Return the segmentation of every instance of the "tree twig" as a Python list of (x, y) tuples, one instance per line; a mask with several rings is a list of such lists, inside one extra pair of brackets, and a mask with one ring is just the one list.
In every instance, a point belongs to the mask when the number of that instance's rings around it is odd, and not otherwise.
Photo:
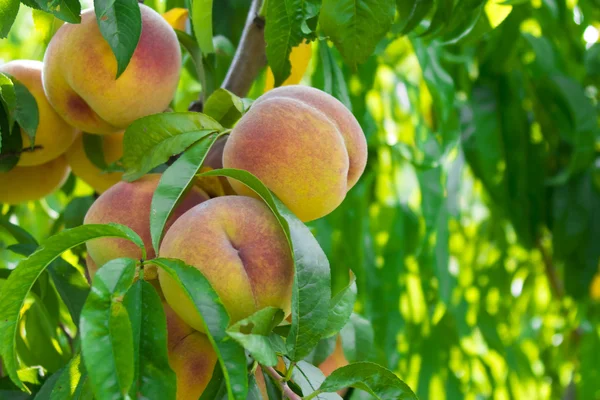
[(288, 385), (284, 377), (280, 376), (278, 372), (272, 367), (264, 367), (266, 371), (272, 378), (278, 382), (284, 395), (284, 399), (286, 398), (290, 400), (301, 400), (302, 398), (294, 392), (292, 390)]
[(264, 30), (265, 22), (264, 17), (259, 15), (263, 1), (261, 0), (253, 0), (251, 5), (243, 32), (233, 60), (222, 85), (222, 87), (241, 97), (246, 96), (253, 82), (256, 78), (261, 70), (267, 63), (265, 48)]

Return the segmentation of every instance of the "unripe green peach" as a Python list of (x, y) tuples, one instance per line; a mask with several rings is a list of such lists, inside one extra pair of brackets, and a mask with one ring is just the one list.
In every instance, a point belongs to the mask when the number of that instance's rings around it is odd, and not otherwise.
[[(282, 228), (270, 210), (262, 201), (252, 198), (240, 196), (224, 196), (211, 199), (191, 209), (180, 217), (167, 232), (161, 245), (160, 252), (161, 257), (178, 258), (201, 271), (218, 294), (231, 318), (231, 323), (236, 322), (267, 306), (279, 307), (289, 314), (290, 309), (293, 278), (293, 262), (290, 249)], [(179, 286), (168, 274), (160, 270), (158, 274), (165, 298), (169, 304), (182, 319), (196, 330), (204, 331), (200, 316), (192, 303)]]
[(117, 61), (109, 45), (100, 33), (94, 9), (82, 11), (80, 24), (65, 24), (55, 34), (49, 44), (44, 57), (43, 82), (45, 91), (50, 103), (65, 120), (78, 129), (90, 133), (109, 133), (122, 130), (136, 119), (152, 114), (162, 112), (167, 108), (175, 93), (179, 78), (181, 66), (181, 51), (175, 32), (159, 14), (146, 5), (140, 5), (142, 24), (141, 36), (129, 64), (120, 77), (116, 80), (117, 68)]
[[(149, 222), (152, 198), (160, 179), (160, 174), (149, 174), (134, 182), (128, 182), (122, 181), (113, 186), (105, 192), (92, 204), (84, 219), (84, 224), (97, 224), (118, 223), (127, 226), (136, 232), (142, 239), (146, 248), (148, 260), (155, 257), (155, 252), (152, 246)], [(113, 259), (121, 257), (141, 258), (141, 251), (135, 244), (128, 240), (115, 238), (99, 238), (87, 242), (86, 244), (89, 255), (98, 267)], [(208, 199), (207, 195), (199, 188), (193, 187), (183, 199), (167, 222), (166, 229), (182, 214), (196, 205)], [(95, 271), (90, 270), (90, 274), (92, 277)]]
[[(15, 78), (28, 89), (35, 99), (38, 111), (38, 126), (36, 131), (35, 144), (38, 148), (33, 151), (24, 151), (21, 155), (17, 166), (33, 166), (43, 164), (55, 159), (65, 152), (74, 140), (76, 133), (75, 129), (62, 119), (52, 107), (45, 96), (42, 84), (42, 62), (27, 60), (15, 60), (0, 66), (0, 72), (6, 73)], [(21, 130), (22, 142), (25, 150), (30, 146), (30, 141), (25, 131)]]
[[(305, 86), (286, 86), (269, 91), (255, 101), (249, 112), (242, 117), (229, 136), (223, 154), (223, 164), (225, 168), (235, 168), (247, 170), (262, 180), (283, 202), (293, 212), (303, 221), (310, 221), (326, 215), (335, 209), (344, 199), (348, 190), (356, 183), (365, 168), (367, 157), (366, 140), (360, 126), (350, 111), (339, 101), (325, 92)], [(240, 194), (255, 196), (254, 192), (232, 178), (231, 183), (234, 190)]]

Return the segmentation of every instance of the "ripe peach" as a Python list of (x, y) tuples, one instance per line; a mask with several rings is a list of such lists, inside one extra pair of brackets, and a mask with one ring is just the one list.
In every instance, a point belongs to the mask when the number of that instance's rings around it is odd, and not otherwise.
[[(96, 166), (87, 156), (84, 148), (83, 135), (79, 134), (73, 143), (65, 153), (68, 162), (74, 174), (93, 188), (96, 192), (101, 193), (105, 192), (106, 190), (120, 181), (123, 174), (120, 172), (114, 172), (106, 173)], [(102, 136), (102, 143), (104, 158), (107, 165), (120, 159), (123, 154), (123, 133), (116, 133)]]
[[(166, 233), (160, 249), (160, 256), (178, 258), (200, 270), (208, 280), (219, 296), (234, 323), (267, 306), (281, 307), (286, 313), (290, 312), (293, 277), (293, 262), (289, 246), (281, 226), (264, 202), (252, 198), (239, 196), (224, 196), (211, 199), (191, 209), (179, 218)], [(160, 270), (158, 274), (163, 292), (168, 303), (182, 319), (196, 330), (204, 331), (200, 317), (191, 302), (176, 282), (167, 274)]]
[[(231, 133), (224, 148), (223, 161), (224, 168), (235, 168), (247, 170), (263, 181), (283, 202), (293, 212), (303, 221), (310, 221), (326, 215), (335, 209), (344, 199), (348, 190), (357, 182), (365, 167), (367, 156), (366, 139), (356, 119), (337, 99), (317, 89), (301, 86), (286, 86), (271, 90), (256, 100), (248, 113), (243, 116)], [(230, 182), (236, 192), (243, 195), (256, 196), (254, 192), (232, 178)]]
[[(149, 174), (134, 182), (128, 182), (122, 181), (113, 186), (101, 195), (91, 206), (84, 219), (84, 224), (96, 224), (117, 223), (125, 225), (134, 230), (142, 239), (146, 247), (148, 260), (155, 257), (155, 252), (151, 244), (149, 221), (152, 197), (160, 179), (160, 174)], [(108, 238), (98, 238), (86, 243), (89, 255), (98, 267), (113, 259), (121, 257), (130, 257), (136, 259), (141, 258), (141, 251), (136, 245), (126, 239)], [(207, 195), (198, 188), (193, 187), (176, 209), (167, 223), (166, 229), (181, 215), (194, 206), (208, 199)], [(96, 271), (90, 271), (91, 276)]]
[(81, 24), (65, 24), (59, 29), (50, 42), (44, 58), (43, 81), (45, 91), (50, 103), (63, 118), (72, 125), (85, 132), (102, 134), (114, 132), (124, 129), (133, 121), (144, 116), (165, 111), (174, 95), (178, 83), (181, 66), (181, 50), (174, 31), (159, 13), (144, 5), (140, 5), (142, 20), (142, 32), (137, 46), (128, 66), (120, 77), (116, 80), (117, 66), (116, 59), (109, 45), (101, 35), (93, 8), (81, 12)]
[(197, 400), (202, 394), (210, 380), (217, 361), (217, 357), (208, 338), (203, 334), (194, 330), (181, 319), (177, 315), (167, 304), (163, 303), (167, 321), (168, 350), (169, 364), (176, 374), (177, 388), (176, 400)]
[[(38, 107), (39, 120), (36, 132), (35, 145), (42, 147), (33, 151), (24, 151), (19, 158), (18, 166), (31, 166), (43, 164), (55, 159), (65, 152), (74, 140), (76, 132), (74, 128), (67, 124), (54, 110), (46, 98), (42, 84), (42, 63), (38, 61), (22, 60), (15, 60), (0, 66), (0, 71), (12, 76), (25, 86), (34, 97)], [(30, 146), (30, 140), (26, 133), (21, 129), (24, 150)]]
[(66, 180), (69, 174), (69, 168), (64, 156), (62, 156), (43, 164), (35, 166), (14, 167), (12, 170), (0, 174), (0, 203), (14, 204), (41, 199), (59, 189)]

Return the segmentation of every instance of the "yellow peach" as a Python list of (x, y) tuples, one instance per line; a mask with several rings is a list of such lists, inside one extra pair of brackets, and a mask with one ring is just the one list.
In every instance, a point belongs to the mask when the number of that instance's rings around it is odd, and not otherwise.
[[(310, 221), (326, 215), (335, 209), (344, 199), (348, 190), (356, 183), (364, 170), (367, 158), (366, 140), (360, 126), (350, 111), (334, 97), (317, 89), (303, 86), (285, 86), (270, 91), (255, 101), (249, 112), (245, 114), (231, 132), (223, 151), (223, 164), (225, 168), (237, 168), (251, 172), (264, 182), (294, 214), (304, 221)], [(243, 195), (256, 196), (254, 192), (236, 180), (231, 179), (230, 183), (236, 192)]]
[(179, 79), (181, 64), (181, 50), (174, 31), (160, 15), (149, 7), (140, 4), (142, 20), (142, 32), (137, 46), (128, 66), (117, 80), (117, 61), (109, 45), (101, 35), (93, 9), (82, 11), (80, 24), (65, 24), (57, 32), (49, 43), (44, 59), (43, 79), (44, 89), (50, 103), (65, 120), (81, 131), (100, 134), (116, 132), (125, 128), (136, 119), (152, 114), (162, 112), (167, 108), (175, 93)]
[[(149, 174), (134, 182), (128, 182), (122, 181), (113, 186), (101, 195), (92, 205), (85, 216), (84, 224), (93, 224), (119, 223), (127, 226), (136, 232), (142, 239), (146, 247), (148, 260), (155, 257), (155, 252), (151, 244), (151, 238), (149, 222), (152, 198), (160, 179), (160, 174)], [(113, 259), (121, 257), (130, 257), (136, 259), (141, 258), (141, 251), (135, 244), (125, 239), (109, 238), (98, 238), (86, 243), (88, 254), (98, 267)], [(194, 206), (208, 199), (208, 195), (198, 188), (193, 187), (178, 206), (167, 223), (166, 229), (181, 215)], [(90, 271), (91, 276), (96, 271)]]
[[(279, 307), (289, 314), (291, 303), (291, 297), (293, 278), (293, 262), (289, 246), (282, 228), (268, 207), (261, 201), (249, 197), (235, 196), (225, 196), (214, 198), (194, 207), (180, 217), (166, 233), (160, 249), (160, 256), (178, 258), (201, 271), (218, 294), (231, 318), (232, 324), (267, 306)], [(171, 276), (159, 269), (158, 276), (167, 302), (182, 319), (196, 330), (204, 331), (201, 319), (193, 304)]]
[(217, 361), (217, 357), (208, 338), (203, 334), (194, 330), (181, 319), (177, 315), (167, 304), (163, 303), (167, 322), (168, 350), (169, 363), (176, 375), (177, 389), (176, 400), (197, 400), (203, 393), (210, 380)]
[(42, 84), (42, 63), (38, 61), (24, 60), (16, 60), (0, 66), (0, 71), (12, 76), (25, 86), (33, 96), (37, 104), (39, 117), (35, 140), (35, 145), (41, 147), (28, 152), (31, 143), (25, 131), (21, 129), (24, 151), (19, 158), (18, 166), (31, 166), (43, 164), (55, 159), (65, 152), (74, 140), (76, 132), (74, 128), (65, 122), (54, 110), (46, 98)]
[(35, 166), (15, 167), (9, 171), (4, 173), (0, 173), (0, 203), (14, 204), (41, 199), (59, 189), (66, 180), (69, 174), (69, 168), (64, 156), (62, 156), (43, 164)]
[[(120, 181), (123, 174), (120, 172), (112, 172), (108, 173), (103, 171), (94, 164), (87, 156), (84, 148), (83, 135), (80, 133), (66, 152), (65, 155), (73, 173), (93, 188), (96, 192), (101, 193), (105, 192), (106, 190)], [(102, 143), (104, 159), (107, 164), (115, 162), (121, 158), (123, 154), (123, 133), (116, 133), (102, 136)]]

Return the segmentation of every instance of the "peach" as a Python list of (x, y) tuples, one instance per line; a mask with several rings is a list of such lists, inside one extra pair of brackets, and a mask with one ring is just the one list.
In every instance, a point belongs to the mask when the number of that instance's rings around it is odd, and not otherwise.
[[(108, 173), (103, 171), (94, 164), (87, 156), (84, 147), (83, 138), (83, 134), (80, 133), (65, 154), (72, 171), (75, 175), (81, 179), (94, 189), (97, 193), (102, 193), (120, 181), (123, 174), (120, 172), (112, 172)], [(123, 156), (123, 132), (101, 136), (104, 158), (107, 165), (117, 161)]]
[[(91, 206), (84, 219), (84, 224), (95, 224), (118, 223), (128, 226), (141, 237), (146, 247), (148, 260), (155, 257), (155, 252), (152, 246), (149, 222), (152, 197), (160, 179), (160, 174), (149, 174), (134, 182), (128, 182), (122, 181), (113, 186), (101, 195)], [(141, 250), (133, 243), (125, 239), (111, 238), (100, 238), (86, 242), (88, 254), (98, 267), (113, 259), (121, 257), (142, 258)], [(166, 230), (180, 216), (194, 206), (208, 199), (206, 193), (196, 187), (192, 187), (173, 213), (167, 223)], [(96, 271), (90, 271), (91, 277)]]
[(169, 363), (176, 375), (177, 389), (176, 400), (197, 400), (202, 394), (210, 380), (217, 361), (217, 357), (208, 338), (202, 333), (195, 331), (176, 315), (169, 306), (163, 303), (167, 321), (168, 351)]
[[(282, 228), (268, 207), (261, 200), (240, 196), (225, 196), (214, 198), (194, 207), (181, 216), (166, 233), (160, 249), (160, 256), (178, 258), (201, 271), (216, 291), (234, 323), (267, 306), (279, 307), (289, 314), (291, 303), (291, 296), (294, 271), (291, 252)], [(159, 279), (165, 298), (169, 304), (182, 319), (196, 330), (204, 331), (201, 319), (193, 304), (170, 275), (158, 270)]]
[(0, 173), (0, 203), (14, 204), (41, 199), (59, 189), (66, 180), (69, 174), (69, 168), (64, 155), (41, 165), (33, 166), (15, 167), (8, 172)]
[(179, 78), (181, 66), (181, 53), (179, 44), (175, 33), (161, 15), (145, 5), (140, 5), (142, 20), (142, 32), (137, 46), (128, 66), (117, 80), (117, 61), (109, 45), (101, 35), (93, 9), (82, 11), (80, 24), (65, 24), (59, 29), (50, 42), (44, 57), (43, 82), (45, 91), (50, 103), (55, 109), (68, 123), (85, 132), (103, 134), (122, 130), (136, 119), (152, 114), (162, 112), (167, 108), (175, 93)]
[(39, 120), (36, 132), (35, 145), (42, 147), (31, 151), (27, 151), (31, 143), (26, 133), (21, 129), (24, 151), (19, 158), (18, 166), (33, 166), (43, 164), (55, 159), (65, 152), (74, 140), (76, 132), (74, 128), (67, 124), (54, 110), (46, 98), (42, 84), (42, 63), (38, 61), (22, 60), (16, 60), (0, 66), (0, 71), (14, 77), (28, 89), (35, 99), (38, 108)]
[[(356, 183), (365, 168), (367, 156), (366, 139), (356, 119), (337, 99), (317, 89), (301, 86), (286, 86), (271, 90), (255, 101), (249, 112), (242, 117), (229, 136), (223, 152), (223, 164), (225, 168), (235, 168), (247, 170), (263, 181), (301, 221), (309, 221), (325, 216), (336, 208), (344, 199), (348, 190)], [(233, 178), (230, 182), (236, 193), (252, 196), (257, 194)]]

